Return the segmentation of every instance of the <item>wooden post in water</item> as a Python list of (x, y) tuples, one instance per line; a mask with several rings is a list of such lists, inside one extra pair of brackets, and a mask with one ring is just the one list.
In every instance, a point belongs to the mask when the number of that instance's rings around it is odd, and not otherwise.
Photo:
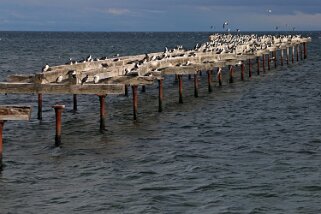
[(304, 52), (304, 59), (307, 59), (307, 46), (305, 41), (303, 44), (304, 48), (303, 46)]
[(178, 76), (179, 86), (179, 103), (182, 104), (183, 102), (183, 94), (182, 96), (183, 90), (182, 75), (176, 75)]
[(212, 91), (212, 71), (210, 70), (207, 71), (207, 75), (208, 79), (207, 77), (208, 87), (208, 92), (211, 93)]
[(188, 79), (191, 80), (191, 74), (188, 74)]
[(138, 91), (138, 87), (137, 85), (133, 85), (132, 88), (133, 105), (133, 119), (136, 120), (137, 120), (137, 116), (138, 102), (138, 94), (137, 89)]
[(77, 95), (75, 94), (73, 94), (73, 111), (76, 112), (77, 110)]
[(244, 62), (242, 62), (241, 67), (241, 80), (244, 81), (244, 75), (245, 67)]
[(43, 95), (42, 94), (38, 94), (38, 109), (37, 118), (38, 120), (42, 120), (42, 109)]
[(268, 60), (267, 58), (268, 64), (268, 70), (272, 69), (271, 68), (270, 65), (271, 59), (270, 58), (270, 54), (268, 54)]
[(179, 77), (178, 76), (180, 75), (175, 74), (175, 78), (174, 82), (177, 83), (179, 81)]
[(300, 47), (299, 43), (296, 47), (296, 59), (298, 63), (299, 59), (299, 48), (300, 50), (299, 46)]
[(65, 107), (64, 105), (57, 105), (59, 104), (53, 106), (53, 107), (55, 111), (56, 121), (56, 129), (55, 142), (55, 146), (58, 147), (61, 145), (61, 123), (62, 119), (61, 118), (62, 112)]
[(163, 106), (162, 108), (163, 104), (162, 105), (163, 101), (163, 79), (158, 79), (159, 87), (159, 101), (158, 112), (162, 112), (163, 110)]
[(234, 81), (234, 68), (231, 64), (229, 67), (229, 83), (233, 83)]
[(3, 157), (3, 138), (2, 133), (3, 135), (3, 129), (5, 121), (1, 120), (0, 123), (0, 173), (3, 169), (3, 165), (2, 161)]
[(197, 71), (194, 75), (194, 97), (197, 98), (198, 96), (198, 73)]
[(249, 71), (248, 69), (249, 73), (249, 78), (253, 77), (252, 76), (252, 68), (251, 59), (249, 59), (248, 62), (248, 67)]
[(99, 96), (100, 108), (100, 131), (106, 130), (105, 129), (105, 119), (106, 115), (105, 100), (106, 95), (97, 95)]
[(260, 75), (260, 57), (257, 57), (257, 75)]

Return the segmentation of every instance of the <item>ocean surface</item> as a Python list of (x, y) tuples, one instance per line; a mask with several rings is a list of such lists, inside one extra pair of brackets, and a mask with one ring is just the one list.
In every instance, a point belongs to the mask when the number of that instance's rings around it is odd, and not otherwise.
[[(312, 213), (321, 213), (321, 32), (298, 32), (313, 39), (308, 45), (308, 59), (290, 65), (274, 68), (258, 76), (253, 66), (253, 77), (242, 82), (237, 68), (235, 83), (229, 84), (225, 69), (223, 86), (219, 88), (216, 80), (213, 93), (207, 93), (206, 73), (200, 76), (200, 90), (198, 99), (193, 97), (193, 81), (184, 76), (184, 104), (178, 104), (178, 87), (173, 76), (166, 76), (164, 91), (164, 111), (158, 114), (158, 93), (157, 84), (146, 87), (146, 93), (139, 93), (138, 121), (132, 121), (132, 96), (112, 95), (106, 97), (107, 131), (99, 133), (99, 98), (94, 95), (78, 95), (78, 113), (72, 111), (72, 95), (44, 95), (43, 121), (37, 121), (37, 95), (0, 95), (0, 103), (31, 105), (33, 109), (31, 121), (7, 121), (3, 132), (5, 168), (0, 175), (0, 214), (31, 213)], [(40, 71), (45, 62), (51, 65), (63, 64), (71, 58), (80, 59), (90, 54), (94, 57), (141, 54), (149, 52), (163, 51), (165, 46), (170, 48), (180, 45), (190, 49), (197, 43), (206, 41), (210, 33), (109, 33), (53, 32), (0, 32), (0, 81), (12, 74), (31, 74)], [(58, 101), (66, 105), (63, 115), (62, 148), (54, 148), (55, 118), (52, 107)]]

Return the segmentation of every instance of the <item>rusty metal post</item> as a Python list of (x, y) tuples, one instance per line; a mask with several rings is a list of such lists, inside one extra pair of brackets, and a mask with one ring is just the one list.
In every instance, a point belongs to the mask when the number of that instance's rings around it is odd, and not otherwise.
[(241, 68), (241, 80), (244, 81), (244, 76), (245, 66), (243, 62), (242, 61)]
[(77, 111), (77, 95), (75, 94), (73, 94), (73, 111)]
[(183, 103), (183, 99), (182, 92), (183, 88), (182, 90), (183, 85), (182, 80), (182, 75), (178, 75), (179, 87), (179, 103)]
[(267, 58), (268, 66), (268, 70), (272, 69), (271, 68), (270, 64), (271, 60), (270, 58), (270, 54), (268, 54), (268, 60)]
[(222, 68), (218, 68), (217, 77), (219, 84), (219, 86), (222, 86)]
[(284, 53), (283, 49), (279, 50), (281, 51), (280, 62), (281, 60), (281, 66), (285, 65), (283, 63)]
[(263, 54), (262, 57), (263, 61), (262, 66), (264, 74), (265, 72), (265, 54)]
[(146, 92), (146, 86), (144, 85), (142, 85), (142, 89), (141, 92), (144, 93)]
[(163, 104), (162, 105), (163, 101), (163, 79), (158, 79), (159, 87), (159, 103), (158, 112), (162, 112), (163, 110), (163, 106), (162, 108)]
[(260, 57), (257, 57), (257, 75), (260, 75)]
[(124, 95), (128, 97), (129, 95), (128, 90), (128, 86), (129, 85), (125, 84), (125, 94)]
[(292, 65), (294, 62), (294, 58), (295, 50), (295, 46), (293, 44), (292, 49)]
[(289, 47), (287, 47), (286, 54), (286, 60), (288, 66), (289, 64), (289, 54), (290, 56), (289, 51)]
[(177, 83), (179, 80), (179, 75), (175, 74), (175, 78), (174, 82)]
[(249, 78), (253, 77), (252, 76), (252, 66), (251, 59), (248, 60), (248, 64)]
[(231, 64), (229, 67), (229, 83), (233, 83), (234, 81), (234, 68)]
[(300, 47), (301, 45), (300, 50), (300, 59), (302, 62), (303, 58), (303, 45), (304, 44), (300, 43)]
[(273, 56), (274, 64), (275, 70), (277, 67), (277, 52), (275, 51), (273, 51)]
[(137, 94), (138, 87), (137, 85), (133, 85), (132, 88), (133, 105), (133, 119), (136, 120), (137, 120), (137, 114), (138, 110), (137, 112), (138, 106), (138, 92)]
[(56, 129), (55, 142), (55, 146), (57, 147), (61, 145), (61, 120), (62, 122), (61, 118), (62, 112), (65, 107), (64, 105), (57, 105), (59, 104), (53, 106), (53, 107), (55, 111), (56, 121)]
[(38, 94), (38, 112), (37, 116), (38, 120), (42, 120), (42, 109), (43, 95), (42, 94)]
[(304, 48), (303, 46), (304, 52), (304, 59), (307, 59), (307, 46), (305, 41), (303, 44)]
[(3, 138), (2, 134), (3, 132), (3, 128), (5, 121), (1, 120), (0, 123), (0, 173), (3, 169), (3, 165), (2, 161), (3, 155)]
[(194, 75), (194, 97), (197, 98), (198, 96), (198, 74), (196, 73), (198, 73), (197, 71)]
[(212, 71), (210, 70), (207, 71), (207, 75), (208, 79), (207, 77), (208, 85), (208, 92), (211, 93), (212, 91)]
[(296, 48), (296, 59), (298, 63), (299, 60), (299, 45), (297, 45)]
[(105, 100), (106, 95), (98, 95), (100, 104), (100, 131), (106, 130), (105, 129), (105, 119), (106, 115)]

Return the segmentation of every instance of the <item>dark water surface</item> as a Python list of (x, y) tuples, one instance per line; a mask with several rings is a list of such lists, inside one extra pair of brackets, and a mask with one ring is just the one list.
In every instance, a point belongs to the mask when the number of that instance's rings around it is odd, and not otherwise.
[[(200, 98), (193, 98), (193, 81), (184, 77), (184, 104), (178, 104), (178, 92), (172, 76), (165, 79), (164, 113), (157, 113), (158, 93), (157, 85), (147, 86), (147, 93), (139, 95), (139, 121), (133, 123), (131, 97), (107, 96), (107, 132), (99, 133), (99, 101), (97, 96), (78, 96), (79, 110), (75, 115), (72, 111), (72, 96), (44, 96), (44, 119), (40, 122), (36, 119), (37, 99), (36, 95), (0, 95), (0, 104), (25, 104), (33, 106), (32, 119), (28, 122), (6, 122), (4, 130), (4, 157), (5, 169), (0, 175), (0, 213), (195, 213), (321, 213), (321, 41), (319, 32), (304, 32), (314, 40), (308, 46), (308, 59), (292, 65), (277, 68), (243, 82), (237, 81), (231, 85), (224, 81), (224, 87), (215, 87), (212, 94), (207, 94), (206, 75), (200, 77)], [(190, 48), (198, 42), (207, 41), (208, 33), (66, 33), (0, 32), (0, 63), (1, 81), (11, 74), (35, 73), (46, 63), (52, 65), (64, 63), (69, 57), (81, 59), (90, 53), (95, 57), (162, 51), (164, 46), (173, 47), (180, 44)], [(54, 112), (50, 106), (61, 100), (66, 106), (63, 116), (63, 144), (61, 148), (54, 148)]]

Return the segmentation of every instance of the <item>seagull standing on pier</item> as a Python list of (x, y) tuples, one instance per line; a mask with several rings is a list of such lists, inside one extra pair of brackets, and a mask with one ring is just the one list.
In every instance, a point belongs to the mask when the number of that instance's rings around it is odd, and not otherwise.
[(81, 85), (83, 85), (88, 79), (89, 75), (87, 74), (81, 81)]
[(100, 77), (98, 75), (94, 75), (93, 79), (95, 84), (97, 84), (99, 81)]
[(49, 65), (47, 64), (42, 68), (42, 72), (45, 72), (49, 70)]

